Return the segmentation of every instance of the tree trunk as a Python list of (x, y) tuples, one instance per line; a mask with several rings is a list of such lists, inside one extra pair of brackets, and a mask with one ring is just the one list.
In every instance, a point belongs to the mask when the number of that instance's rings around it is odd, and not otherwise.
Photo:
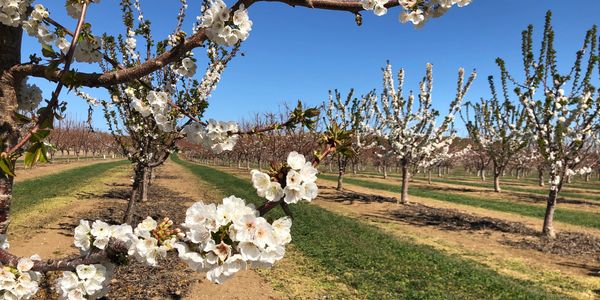
[(495, 162), (493, 167), (494, 183), (494, 191), (497, 192), (501, 192), (500, 181), (500, 175), (503, 174), (504, 170), (504, 169), (499, 168), (496, 164)]
[(357, 166), (356, 162), (353, 161), (352, 164), (352, 170), (354, 175), (358, 174), (357, 173)]
[(383, 166), (383, 178), (386, 179), (388, 178), (387, 166), (385, 163)]
[[(13, 66), (20, 63), (21, 55), (22, 27), (12, 27), (0, 24), (0, 130), (0, 152), (5, 152), (16, 145), (20, 136), (14, 114), (18, 106), (17, 92), (21, 82), (22, 78), (16, 78), (6, 71)], [(10, 221), (10, 207), (12, 198), (13, 184), (13, 178), (9, 176), (0, 170), (0, 234), (6, 234)], [(14, 172), (14, 167), (15, 161), (11, 159), (9, 168)]]
[(341, 191), (343, 188), (343, 178), (345, 171), (345, 160), (340, 154), (338, 157), (338, 174), (337, 185), (336, 190)]
[(427, 172), (428, 172), (428, 184), (431, 184), (432, 182), (432, 170), (429, 168)]
[(442, 170), (441, 166), (438, 166), (437, 169), (438, 174), (437, 176), (441, 178), (442, 176)]
[(402, 184), (401, 191), (402, 189), (400, 201), (399, 203), (403, 204), (407, 204), (408, 202), (408, 192), (409, 178), (410, 176), (408, 168), (408, 163), (404, 162), (402, 162)]
[(556, 236), (553, 226), (553, 221), (554, 213), (558, 195), (558, 189), (552, 189), (549, 193), (545, 215), (542, 231), (542, 235), (553, 240)]
[(538, 168), (538, 183), (540, 187), (543, 187), (544, 185), (544, 175), (543, 170), (542, 168)]
[(141, 195), (139, 199), (140, 202), (147, 202), (148, 200), (148, 189), (150, 184), (151, 178), (151, 169), (149, 168), (145, 168), (143, 172), (141, 187)]
[(590, 180), (591, 173), (587, 173), (583, 176), (585, 176), (584, 178), (585, 182), (589, 182)]
[(148, 183), (150, 186), (153, 185), (156, 178), (156, 171), (155, 173), (156, 168), (150, 168), (150, 172), (149, 181)]
[(129, 225), (132, 221), (134, 213), (134, 207), (136, 202), (138, 202), (142, 192), (144, 177), (144, 167), (140, 165), (135, 167), (134, 178), (131, 195), (128, 204), (123, 221), (123, 223), (128, 223)]

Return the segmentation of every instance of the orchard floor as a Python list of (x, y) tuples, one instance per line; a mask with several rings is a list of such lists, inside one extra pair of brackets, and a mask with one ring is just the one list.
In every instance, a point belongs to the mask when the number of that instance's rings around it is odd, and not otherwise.
[[(347, 184), (343, 192), (335, 191), (333, 181), (319, 179), (320, 196), (313, 203), (328, 210), (377, 227), (401, 239), (408, 239), (416, 243), (429, 245), (439, 250), (482, 263), (504, 275), (525, 280), (579, 299), (597, 299), (600, 295), (600, 278), (596, 275), (600, 267), (597, 243), (600, 239), (600, 229), (557, 223), (558, 232), (570, 231), (572, 239), (554, 245), (540, 244), (536, 234), (542, 224), (539, 219), (425, 198), (411, 197), (411, 205), (395, 205), (395, 193)], [(210, 283), (204, 279), (204, 275), (186, 271), (184, 267), (172, 254), (156, 268), (143, 267), (135, 262), (121, 269), (111, 284), (112, 289), (108, 299), (163, 299), (167, 298), (204, 299), (329, 299), (341, 295), (352, 295), (352, 288), (338, 283), (309, 259), (305, 257), (291, 245), (288, 249), (286, 257), (271, 270), (247, 271), (239, 274), (221, 286)], [(11, 250), (20, 255), (40, 254), (44, 258), (53, 258), (78, 253), (72, 245), (72, 231), (80, 219), (99, 219), (112, 223), (120, 223), (129, 192), (131, 171), (127, 163), (100, 174), (90, 183), (83, 185), (65, 195), (45, 200), (51, 205), (52, 209), (37, 211), (24, 217), (16, 216), (10, 234)], [(169, 216), (177, 222), (183, 219), (188, 206), (195, 201), (216, 202), (226, 196), (179, 165), (169, 161), (157, 173), (157, 177), (150, 191), (150, 201), (139, 204), (135, 219), (140, 220), (148, 215), (158, 218)], [(74, 162), (69, 164), (52, 165), (21, 172), (17, 183), (44, 176), (56, 176), (91, 163)], [(214, 167), (248, 180), (250, 171), (235, 168)], [(39, 299), (55, 298), (52, 287), (47, 286), (44, 293), (37, 294)], [(385, 181), (397, 184), (397, 177)], [(439, 183), (439, 187), (449, 186), (447, 183)], [(381, 178), (368, 179), (384, 182)], [(577, 245), (584, 240), (587, 244)]]
[[(203, 274), (187, 271), (185, 266), (176, 257), (176, 253), (171, 253), (157, 268), (145, 267), (135, 262), (119, 269), (111, 284), (109, 299), (295, 299), (323, 299), (331, 288), (344, 288), (326, 286), (327, 275), (314, 268), (310, 262), (295, 254), (293, 249), (288, 249), (294, 259), (283, 259), (275, 269), (255, 271), (251, 270), (241, 272), (221, 286), (208, 282)], [(9, 237), (11, 249), (15, 254), (25, 256), (38, 254), (43, 258), (57, 258), (75, 254), (79, 251), (73, 246), (72, 231), (81, 219), (94, 220), (98, 219), (111, 223), (120, 223), (125, 209), (131, 183), (131, 171), (128, 165), (111, 169), (108, 173), (99, 175), (93, 182), (59, 197), (60, 201), (56, 203), (56, 209), (49, 210), (47, 214), (37, 211), (34, 216), (28, 212), (26, 217), (14, 216), (19, 222), (13, 223)], [(220, 194), (212, 187), (198, 180), (185, 169), (169, 161), (155, 174), (158, 174), (149, 194), (150, 201), (137, 205), (134, 224), (149, 215), (158, 219), (168, 216), (178, 223), (182, 222), (187, 208), (196, 201), (213, 202), (220, 201), (224, 196)], [(17, 183), (46, 176), (61, 176), (61, 172), (66, 172), (91, 163), (80, 162), (35, 168), (18, 174), (22, 177)], [(37, 295), (37, 299), (57, 299), (53, 286), (46, 284)], [(54, 282), (57, 274), (50, 274), (48, 282)], [(44, 199), (49, 203), (54, 204), (55, 199)]]
[[(319, 179), (319, 196), (313, 203), (333, 212), (373, 225), (400, 238), (408, 238), (418, 243), (432, 246), (437, 249), (485, 264), (500, 273), (513, 277), (532, 281), (548, 289), (556, 290), (579, 299), (596, 299), (600, 297), (600, 230), (560, 223), (556, 225), (560, 237), (554, 242), (543, 241), (538, 234), (542, 224), (541, 219), (419, 197), (410, 197), (411, 205), (396, 205), (396, 193), (347, 184), (342, 192), (335, 190), (335, 181)], [(248, 170), (220, 166), (216, 168), (246, 179), (250, 179)], [(369, 178), (369, 180), (398, 184), (398, 178), (388, 180)], [(475, 188), (482, 197), (489, 197), (488, 192)], [(515, 201), (513, 193), (506, 193), (506, 198)], [(443, 183), (435, 184), (440, 189), (448, 185)]]

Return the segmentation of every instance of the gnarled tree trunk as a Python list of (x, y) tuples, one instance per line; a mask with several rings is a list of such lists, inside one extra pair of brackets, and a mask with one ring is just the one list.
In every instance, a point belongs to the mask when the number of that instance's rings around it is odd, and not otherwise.
[[(5, 152), (16, 145), (18, 141), (19, 135), (14, 113), (17, 109), (17, 92), (21, 82), (22, 78), (16, 78), (8, 72), (11, 67), (20, 63), (21, 45), (22, 31), (21, 27), (11, 27), (0, 24), (0, 144), (0, 153)], [(0, 170), (0, 234), (6, 234), (10, 220), (10, 208), (12, 197), (13, 178), (6, 174)], [(11, 161), (9, 166), (13, 171), (15, 161)]]

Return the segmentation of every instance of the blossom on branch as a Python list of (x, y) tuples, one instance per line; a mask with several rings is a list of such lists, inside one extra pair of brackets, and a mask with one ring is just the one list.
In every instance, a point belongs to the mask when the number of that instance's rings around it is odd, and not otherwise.
[(252, 27), (252, 21), (249, 19), (247, 11), (242, 3), (237, 10), (231, 15), (231, 9), (221, 0), (214, 0), (205, 3), (209, 6), (205, 6), (202, 16), (198, 17), (200, 27), (205, 28), (208, 38), (215, 43), (222, 45), (233, 46), (239, 42), (246, 40)]
[(61, 299), (75, 300), (84, 299), (97, 299), (106, 295), (108, 291), (106, 282), (112, 277), (114, 266), (110, 265), (108, 268), (101, 264), (85, 265), (77, 265), (75, 272), (65, 271), (58, 280), (56, 285)]
[(34, 256), (30, 258), (20, 258), (16, 267), (6, 266), (2, 266), (0, 269), (0, 297), (3, 299), (29, 299), (39, 290), (38, 283), (41, 277), (40, 273), (32, 271), (31, 268), (33, 267), (34, 261), (39, 259), (39, 257)]
[(282, 200), (289, 204), (296, 203), (302, 200), (311, 201), (317, 197), (318, 193), (318, 188), (316, 184), (318, 170), (314, 168), (311, 162), (307, 162), (303, 155), (294, 151), (288, 154), (287, 165), (281, 166), (278, 170), (273, 170), (271, 175), (255, 170), (251, 170), (253, 185), (256, 189), (259, 196), (263, 197), (270, 201), (275, 202)]
[(181, 225), (185, 228), (185, 242), (174, 244), (180, 257), (192, 270), (206, 272), (208, 280), (221, 284), (241, 269), (269, 267), (282, 258), (285, 252), (285, 247), (291, 240), (290, 232), (291, 220), (286, 217), (277, 220), (271, 224), (261, 217), (253, 205), (246, 205), (244, 200), (236, 197), (231, 196), (224, 199), (222, 204), (216, 205), (197, 202), (187, 210), (185, 223)]
[(231, 135), (231, 133), (239, 131), (236, 123), (232, 122), (224, 122), (211, 119), (208, 122), (207, 126), (197, 123), (193, 123), (185, 127), (183, 131), (187, 136), (188, 141), (195, 144), (200, 144), (218, 154), (223, 152), (232, 150), (238, 139), (238, 135)]

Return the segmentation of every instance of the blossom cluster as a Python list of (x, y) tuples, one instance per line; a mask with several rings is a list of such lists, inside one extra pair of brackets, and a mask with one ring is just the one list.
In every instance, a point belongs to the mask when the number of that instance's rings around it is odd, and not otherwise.
[(232, 14), (231, 11), (222, 0), (212, 0), (201, 16), (199, 17), (200, 27), (205, 28), (207, 37), (216, 44), (223, 45), (232, 46), (236, 44), (240, 41), (244, 41), (248, 37), (252, 27), (252, 21), (249, 19), (247, 11), (243, 4)]
[(39, 105), (42, 99), (42, 92), (40, 88), (33, 84), (28, 84), (26, 80), (22, 80), (20, 90), (19, 88), (18, 106), (19, 110), (24, 111), (32, 111), (36, 109)]
[(84, 100), (91, 106), (97, 106), (100, 104), (100, 100), (91, 96), (90, 94), (83, 92), (79, 90), (76, 90), (75, 92), (77, 96), (78, 96)]
[(318, 192), (318, 188), (316, 184), (317, 175), (318, 171), (313, 166), (311, 162), (307, 162), (303, 155), (293, 151), (288, 155), (287, 162), (287, 173), (285, 176), (285, 185), (283, 188), (281, 183), (277, 181), (277, 178), (273, 178), (268, 174), (256, 170), (252, 170), (252, 179), (253, 185), (257, 190), (258, 195), (265, 198), (270, 201), (279, 201), (283, 198), (285, 202), (289, 204), (298, 202), (301, 200), (311, 201), (317, 197)]
[(148, 217), (134, 229), (129, 225), (125, 224), (117, 225), (111, 225), (99, 220), (94, 221), (91, 225), (89, 221), (85, 220), (81, 220), (79, 225), (75, 229), (75, 246), (81, 250), (82, 254), (87, 254), (95, 249), (104, 250), (111, 239), (123, 242), (127, 246), (129, 255), (139, 261), (151, 266), (157, 266), (159, 258), (165, 257), (168, 250), (170, 250), (175, 242), (178, 231), (169, 230), (168, 228), (173, 225), (173, 222), (167, 219), (160, 223), (150, 217)]
[(169, 99), (169, 93), (162, 91), (150, 91), (146, 98), (149, 105), (145, 104), (144, 101), (136, 97), (134, 89), (130, 87), (125, 89), (125, 93), (131, 100), (130, 107), (140, 113), (144, 117), (153, 116), (158, 127), (165, 132), (172, 132), (175, 128), (175, 122), (172, 117), (169, 116), (170, 108), (168, 103)]
[(22, 22), (23, 29), (31, 36), (37, 38), (39, 43), (48, 45), (55, 41), (57, 37), (54, 33), (50, 31), (47, 27), (42, 21), (49, 16), (49, 13), (42, 4), (36, 4), (30, 15), (29, 20)]
[(238, 131), (238, 127), (236, 123), (232, 122), (224, 122), (211, 119), (208, 122), (207, 126), (197, 123), (193, 123), (185, 127), (183, 131), (187, 136), (188, 141), (196, 144), (200, 144), (218, 154), (224, 151), (231, 151), (235, 145), (238, 139), (238, 135), (230, 134)]
[[(225, 68), (225, 64), (220, 61), (212, 62), (210, 66), (207, 70), (198, 88), (199, 99), (204, 101), (210, 97), (212, 92), (215, 90), (217, 83), (221, 80), (221, 75)], [(211, 49), (208, 50), (211, 51)]]
[(29, 299), (39, 290), (38, 283), (41, 277), (41, 274), (31, 270), (34, 264), (34, 260), (39, 260), (39, 257), (35, 256), (29, 258), (21, 258), (18, 262), (16, 267), (6, 266), (0, 267), (0, 298), (5, 299)]
[(90, 221), (86, 220), (81, 220), (79, 225), (74, 229), (74, 244), (83, 254), (87, 254), (91, 252), (93, 248), (104, 250), (108, 244), (111, 238), (124, 242), (129, 242), (133, 233), (131, 226), (126, 224), (118, 225), (110, 225), (103, 221), (97, 220), (90, 224)]
[(277, 220), (271, 224), (261, 217), (253, 205), (246, 205), (245, 200), (231, 196), (224, 199), (222, 204), (217, 205), (197, 202), (187, 210), (185, 223), (181, 225), (185, 228), (185, 242), (174, 245), (180, 257), (192, 270), (206, 272), (208, 280), (221, 284), (241, 269), (269, 267), (284, 256), (286, 246), (291, 240), (290, 230), (292, 222), (290, 218), (284, 217)]
[[(439, 17), (446, 13), (452, 6), (456, 5), (460, 7), (463, 7), (470, 4), (472, 0), (430, 0), (426, 1), (410, 0), (399, 0), (399, 3), (404, 10), (399, 17), (399, 21), (403, 23), (410, 22), (419, 27), (423, 26), (428, 19)], [(366, 10), (372, 10), (376, 16), (381, 16), (387, 14), (387, 8), (384, 6), (390, 1), (386, 0), (361, 0), (362, 7)]]
[(33, 0), (0, 0), (0, 23), (7, 26), (15, 27), (19, 26), (24, 18), (27, 9), (31, 4)]
[(144, 263), (151, 266), (158, 266), (158, 259), (166, 257), (168, 251), (172, 249), (175, 242), (176, 242), (179, 231), (169, 231), (168, 228), (173, 225), (173, 221), (166, 219), (160, 223), (150, 217), (148, 217), (136, 227), (132, 235), (130, 235), (130, 246), (128, 254), (140, 262)]
[[(48, 17), (49, 13), (44, 6), (40, 4), (36, 4), (32, 11), (28, 20), (22, 22), (23, 29), (32, 37), (36, 37), (41, 44), (50, 45), (53, 43), (60, 49), (63, 54), (67, 53), (71, 43), (63, 37), (56, 34), (48, 29), (48, 28), (43, 22), (44, 18)], [(101, 61), (103, 55), (98, 51), (102, 46), (102, 38), (88, 34), (85, 34), (81, 40), (77, 44), (74, 54), (75, 61), (92, 63)]]
[(139, 54), (136, 52), (137, 42), (136, 38), (135, 37), (135, 32), (131, 30), (128, 30), (127, 37), (125, 41), (125, 49), (127, 53), (132, 58), (130, 59), (136, 60), (139, 58)]
[(191, 77), (195, 75), (197, 67), (195, 62), (193, 58), (189, 57), (185, 57), (187, 58), (182, 59), (179, 66), (173, 66), (174, 72), (180, 76)]
[(67, 271), (63, 272), (56, 285), (61, 299), (75, 300), (84, 299), (97, 299), (106, 295), (108, 291), (107, 284), (105, 284), (112, 275), (114, 266), (110, 265), (108, 268), (101, 264), (85, 265), (77, 265), (75, 272)]
[[(65, 5), (68, 15), (75, 19), (78, 19), (81, 13), (83, 7), (80, 1), (76, 0), (66, 0), (66, 4)], [(98, 3), (101, 1), (99, 0), (91, 0), (89, 2), (94, 3)]]

